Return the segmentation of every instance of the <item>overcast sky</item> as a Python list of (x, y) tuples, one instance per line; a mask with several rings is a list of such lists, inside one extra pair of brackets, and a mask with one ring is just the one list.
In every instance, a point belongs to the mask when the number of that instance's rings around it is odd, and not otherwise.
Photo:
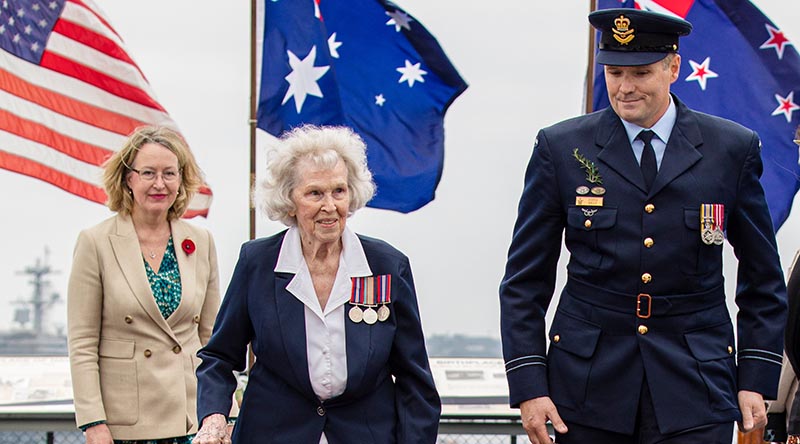
[[(581, 113), (587, 53), (589, 1), (552, 1), (506, 0), (491, 2), (472, 0), (397, 0), (399, 4), (428, 28), (437, 38), (470, 87), (451, 107), (445, 119), (446, 147), (444, 172), (434, 202), (409, 215), (380, 210), (363, 209), (347, 222), (355, 231), (386, 240), (410, 256), (420, 302), (424, 327), (427, 335), (455, 333), (499, 337), (499, 312), (497, 290), (503, 271), (524, 173), (537, 130)], [(215, 195), (208, 219), (194, 218), (192, 222), (209, 228), (215, 237), (219, 254), (222, 292), (227, 287), (241, 244), (249, 238), (248, 199), (249, 2), (242, 0), (224, 2), (177, 0), (97, 1), (127, 45), (128, 50), (150, 81), (160, 101), (176, 121), (192, 147)], [(65, 297), (73, 246), (79, 231), (109, 217), (109, 210), (34, 179), (0, 170), (2, 215), (0, 219), (0, 306), (30, 295), (30, 287), (19, 271), (50, 250), (50, 264), (61, 273), (52, 277), (53, 290)], [(758, 0), (754, 1), (793, 41), (800, 41), (800, 9), (793, 0)], [(800, 245), (800, 211), (794, 212), (777, 236), (785, 270)], [(282, 225), (259, 217), (258, 234), (269, 235), (283, 229)], [(735, 283), (735, 263), (728, 247), (726, 270), (729, 291)], [(63, 302), (54, 309), (51, 325), (64, 324)], [(14, 310), (0, 310), (0, 328), (8, 327)], [(566, 251), (559, 266), (562, 280)]]

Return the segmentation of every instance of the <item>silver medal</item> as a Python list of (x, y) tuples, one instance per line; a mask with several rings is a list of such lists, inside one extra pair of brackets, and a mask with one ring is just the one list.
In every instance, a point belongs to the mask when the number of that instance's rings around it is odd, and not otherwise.
[(371, 325), (378, 321), (378, 315), (376, 311), (372, 308), (371, 307), (364, 310), (363, 315), (363, 321), (367, 324)]
[(387, 305), (383, 304), (377, 311), (378, 319), (381, 323), (385, 321), (389, 318), (390, 314), (390, 310)]
[(360, 322), (364, 319), (364, 315), (360, 307), (356, 306), (353, 306), (349, 311), (348, 315), (351, 321), (355, 323), (359, 323)]

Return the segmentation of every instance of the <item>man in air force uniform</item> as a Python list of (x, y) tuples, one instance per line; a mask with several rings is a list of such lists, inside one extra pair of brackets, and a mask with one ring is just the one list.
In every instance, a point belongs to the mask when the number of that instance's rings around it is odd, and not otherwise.
[[(500, 287), (502, 340), (512, 407), (520, 407), (523, 424), (534, 444), (549, 442), (545, 423), (552, 420), (558, 443), (730, 443), (734, 420), (746, 431), (766, 424), (764, 400), (775, 397), (780, 373), (786, 305), (785, 287), (769, 212), (759, 180), (762, 170), (758, 134), (733, 122), (690, 110), (668, 89), (678, 79), (681, 57), (677, 54), (679, 37), (691, 33), (691, 24), (679, 18), (630, 8), (591, 12), (589, 20), (602, 34), (596, 61), (603, 65), (611, 108), (562, 122), (539, 131), (526, 174), (504, 278)], [(735, 301), (739, 308), (736, 337), (727, 308), (723, 277), (722, 246), (726, 237), (739, 260)], [(545, 316), (553, 294), (562, 233), (570, 254), (567, 277), (549, 333), (550, 349), (546, 351)]]

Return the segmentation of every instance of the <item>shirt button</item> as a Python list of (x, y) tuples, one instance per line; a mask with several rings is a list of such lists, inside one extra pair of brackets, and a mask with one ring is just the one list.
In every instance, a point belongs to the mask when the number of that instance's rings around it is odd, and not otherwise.
[(201, 323), (200, 322), (200, 315), (195, 315), (193, 318), (193, 322), (197, 324)]
[(179, 354), (181, 351), (182, 350), (180, 346), (179, 345), (175, 345), (172, 350), (175, 354)]
[(131, 324), (133, 321), (133, 317), (129, 315), (127, 315), (126, 317), (125, 315), (124, 321), (129, 324)]
[(651, 213), (655, 210), (655, 206), (652, 204), (646, 204), (644, 208), (645, 212), (650, 213)]
[(652, 281), (652, 275), (649, 273), (643, 273), (641, 277), (642, 282), (646, 284)]
[(152, 351), (148, 349), (145, 349), (143, 353), (143, 355), (147, 358), (151, 357), (152, 355)]
[(592, 225), (592, 221), (588, 219), (584, 222), (584, 224), (585, 228), (590, 229)]
[(649, 330), (647, 326), (645, 325), (639, 325), (637, 330), (639, 334), (643, 335), (647, 334)]
[(644, 246), (647, 248), (651, 248), (654, 244), (654, 240), (651, 238), (649, 237), (644, 239)]
[(318, 406), (317, 409), (317, 414), (320, 416), (324, 416), (325, 414), (325, 410), (323, 406)]

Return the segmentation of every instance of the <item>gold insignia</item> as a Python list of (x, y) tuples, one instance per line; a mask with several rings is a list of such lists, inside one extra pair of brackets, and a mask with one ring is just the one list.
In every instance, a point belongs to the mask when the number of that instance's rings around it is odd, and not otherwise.
[(634, 29), (630, 28), (630, 20), (623, 15), (621, 15), (614, 20), (615, 28), (616, 29), (612, 29), (614, 39), (622, 45), (626, 45), (631, 42), (634, 38)]

